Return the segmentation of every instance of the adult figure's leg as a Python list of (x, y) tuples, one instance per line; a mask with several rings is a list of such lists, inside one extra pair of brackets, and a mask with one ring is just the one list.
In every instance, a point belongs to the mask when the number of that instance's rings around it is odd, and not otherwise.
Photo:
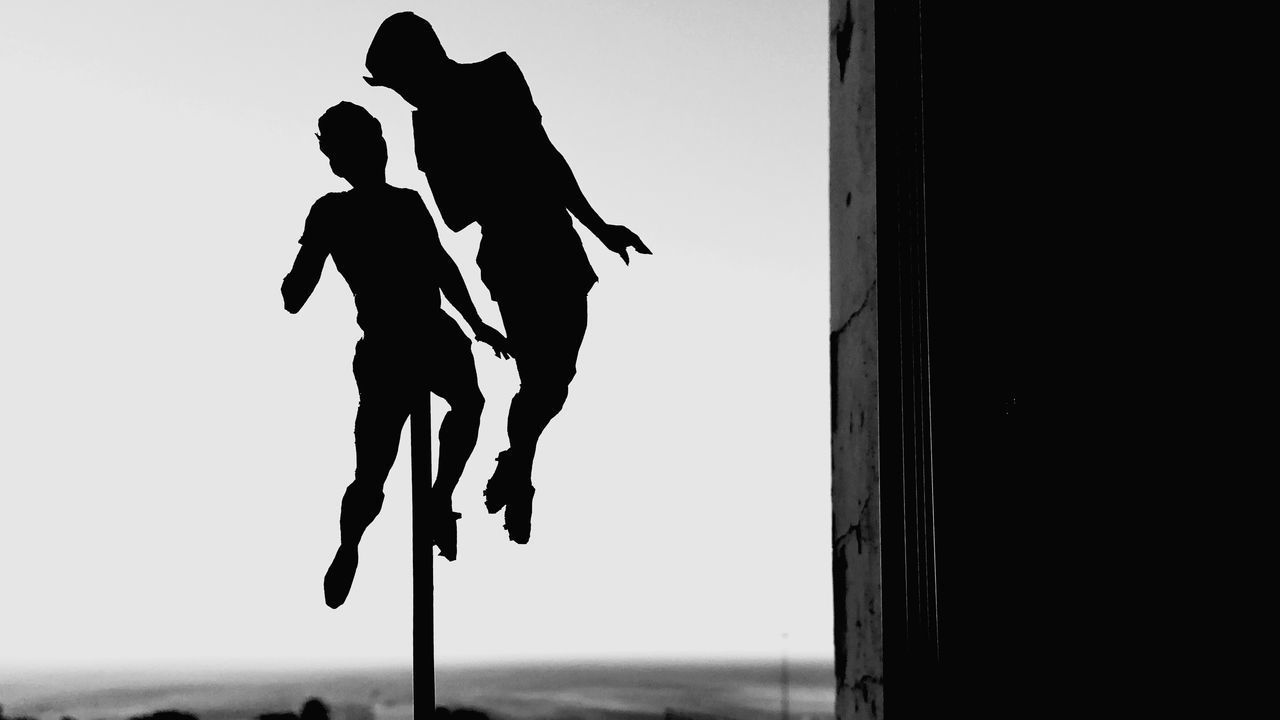
[(587, 325), (587, 298), (585, 294), (551, 294), (526, 302), (514, 301), (499, 305), (513, 350), (521, 383), (518, 391), (513, 398), (508, 418), (508, 430), (511, 452), (521, 460), (531, 465), (539, 438), (552, 419), (562, 410), (568, 395), (569, 386), (576, 373), (576, 363)]
[(507, 423), (510, 448), (499, 457), (499, 465), (486, 493), (486, 505), (491, 513), (506, 506), (506, 527), (512, 540), (523, 545), (529, 540), (533, 490), (531, 478), (533, 460), (540, 437), (550, 422), (562, 410), (568, 395), (569, 385), (576, 373), (576, 361), (585, 333), (587, 321), (587, 298), (585, 293), (546, 293), (531, 297), (506, 297), (498, 301), (521, 381), (520, 388), (512, 400)]

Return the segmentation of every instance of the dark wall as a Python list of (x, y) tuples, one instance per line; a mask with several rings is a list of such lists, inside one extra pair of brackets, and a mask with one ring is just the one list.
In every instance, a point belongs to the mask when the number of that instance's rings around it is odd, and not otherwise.
[(1070, 611), (1054, 593), (1054, 535), (1064, 531), (1053, 470), (1055, 457), (1036, 457), (1037, 442), (1025, 378), (1035, 364), (1032, 339), (1039, 328), (1032, 288), (1031, 251), (1053, 241), (1054, 218), (1041, 213), (1049, 168), (1041, 97), (1047, 79), (1040, 75), (1035, 19), (1023, 9), (934, 2), (923, 11), (924, 142), (931, 377), (932, 435), (943, 692), (951, 709), (978, 703), (987, 715), (1040, 717), (1071, 703), (1081, 673), (1073, 673), (1059, 629)]

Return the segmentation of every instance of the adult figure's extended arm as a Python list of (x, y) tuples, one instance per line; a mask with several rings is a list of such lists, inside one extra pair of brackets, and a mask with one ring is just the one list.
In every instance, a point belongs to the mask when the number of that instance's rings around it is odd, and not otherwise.
[(634, 232), (623, 226), (606, 224), (586, 198), (568, 162), (550, 140), (540, 123), (537, 130), (538, 142), (543, 145), (548, 167), (553, 176), (553, 181), (559, 185), (566, 208), (611, 251), (617, 253), (625, 263), (629, 264), (627, 249), (632, 247), (640, 254), (653, 254)]

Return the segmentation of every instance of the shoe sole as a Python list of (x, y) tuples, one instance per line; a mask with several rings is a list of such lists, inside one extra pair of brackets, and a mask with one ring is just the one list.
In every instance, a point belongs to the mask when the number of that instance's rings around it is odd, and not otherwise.
[(489, 514), (495, 514), (504, 508), (508, 503), (508, 499), (502, 497), (502, 493), (498, 492), (492, 492), (485, 490), (485, 507)]
[(484, 491), (486, 511), (490, 514), (495, 514), (504, 508), (509, 502), (510, 487), (511, 479), (503, 474), (500, 479), (506, 450), (496, 458), (498, 464)]
[(462, 517), (460, 513), (452, 513), (451, 522), (455, 523), (454, 530), (451, 534), (453, 542), (449, 544), (448, 550), (452, 552), (446, 552), (446, 548), (442, 546), (437, 539), (433, 539), (433, 545), (440, 550), (439, 556), (451, 562), (455, 560), (457, 556), (456, 533), (456, 522)]

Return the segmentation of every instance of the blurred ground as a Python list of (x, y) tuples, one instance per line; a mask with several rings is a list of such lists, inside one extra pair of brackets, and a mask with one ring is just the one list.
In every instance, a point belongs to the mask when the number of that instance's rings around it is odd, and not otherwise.
[[(715, 663), (647, 664), (613, 662), (467, 666), (436, 669), (437, 705), (483, 711), (492, 717), (519, 720), (546, 718), (613, 720), (623, 718), (732, 718), (752, 720), (782, 716), (782, 674), (777, 663)], [(30, 717), (39, 720), (120, 720), (168, 709), (190, 712), (202, 720), (252, 720), (263, 714), (295, 711), (307, 698), (318, 697), (330, 706), (333, 720), (411, 720), (414, 714), (411, 672), (402, 670), (289, 673), (88, 673), (0, 678), (0, 705), (8, 718)], [(834, 678), (830, 664), (793, 662), (788, 671), (789, 718), (833, 718)]]

